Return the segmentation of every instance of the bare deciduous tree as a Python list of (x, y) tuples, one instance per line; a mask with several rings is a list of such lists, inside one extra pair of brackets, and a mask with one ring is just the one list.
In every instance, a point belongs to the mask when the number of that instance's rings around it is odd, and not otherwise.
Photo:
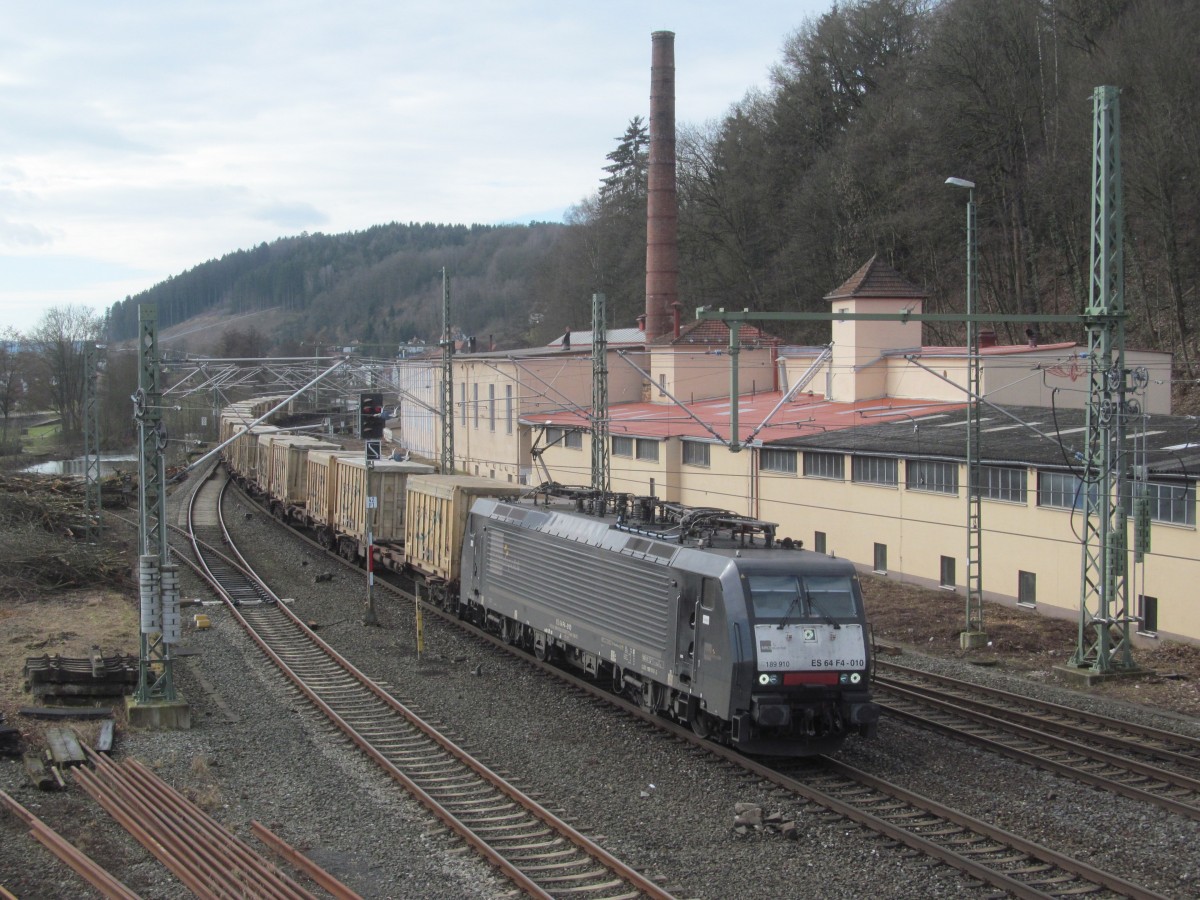
[(81, 434), (84, 385), (84, 344), (98, 339), (101, 331), (101, 319), (92, 309), (79, 305), (67, 305), (49, 308), (30, 335), (30, 345), (36, 361), (36, 377), (41, 381), (41, 394), (52, 409), (61, 416), (64, 439), (69, 440)]

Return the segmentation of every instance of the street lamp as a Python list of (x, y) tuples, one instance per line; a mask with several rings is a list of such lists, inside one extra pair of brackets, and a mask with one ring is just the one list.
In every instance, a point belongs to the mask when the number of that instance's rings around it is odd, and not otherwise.
[(962, 649), (972, 649), (987, 644), (983, 621), (980, 473), (980, 438), (979, 400), (981, 385), (978, 337), (978, 325), (975, 319), (976, 287), (976, 241), (974, 192), (975, 182), (952, 176), (944, 181), (947, 185), (968, 189), (967, 218), (966, 288), (967, 378), (967, 562), (965, 631), (959, 636)]

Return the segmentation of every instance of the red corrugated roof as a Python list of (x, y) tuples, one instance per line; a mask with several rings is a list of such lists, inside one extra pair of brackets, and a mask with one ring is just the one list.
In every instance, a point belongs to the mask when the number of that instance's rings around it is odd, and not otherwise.
[[(965, 404), (890, 398), (846, 403), (826, 401), (821, 395), (802, 394), (779, 410), (768, 425), (759, 432), (756, 439), (767, 443), (800, 435), (904, 419), (961, 408)], [(644, 403), (623, 403), (609, 407), (611, 435), (652, 438), (685, 437), (712, 438), (711, 434), (698, 422), (674, 404)], [(741, 396), (738, 408), (738, 439), (743, 440), (755, 430), (780, 400), (781, 391)], [(729, 437), (730, 403), (727, 397), (689, 404), (688, 409), (725, 439)], [(587, 429), (591, 426), (585, 414), (564, 411), (520, 419), (525, 424)]]

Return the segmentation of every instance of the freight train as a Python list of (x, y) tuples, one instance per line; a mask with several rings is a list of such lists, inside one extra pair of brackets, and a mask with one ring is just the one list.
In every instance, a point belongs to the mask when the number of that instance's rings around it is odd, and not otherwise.
[[(774, 525), (716, 509), (691, 509), (650, 497), (610, 495), (552, 485), (529, 488), (477, 477), (434, 474), (431, 465), (380, 460), (369, 473), (361, 452), (340, 451), (311, 438), (286, 437), (267, 426), (244, 433), (224, 451), (232, 476), (267, 502), (278, 517), (311, 529), (325, 546), (350, 559), (364, 559), (370, 547), (373, 564), (414, 578), (425, 598), (538, 657), (575, 668), (649, 710), (690, 726), (697, 733), (755, 755), (799, 756), (832, 752), (851, 734), (874, 736), (880, 711), (870, 698), (871, 650), (859, 580), (852, 563), (804, 550), (788, 539), (777, 540)], [(222, 423), (223, 439), (240, 431), (250, 409), (232, 409)]]

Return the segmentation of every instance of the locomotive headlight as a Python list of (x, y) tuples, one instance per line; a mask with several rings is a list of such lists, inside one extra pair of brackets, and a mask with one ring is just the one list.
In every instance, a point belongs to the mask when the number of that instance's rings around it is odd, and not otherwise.
[(760, 685), (765, 686), (774, 686), (780, 684), (780, 677), (778, 674), (764, 673), (760, 673), (758, 680)]
[(861, 674), (857, 672), (850, 673), (849, 679), (850, 683), (856, 685), (860, 683), (862, 679)]

